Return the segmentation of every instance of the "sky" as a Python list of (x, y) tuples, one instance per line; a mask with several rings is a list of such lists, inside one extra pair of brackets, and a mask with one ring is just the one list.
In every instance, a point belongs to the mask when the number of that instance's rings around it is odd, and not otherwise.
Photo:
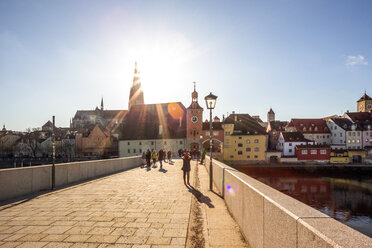
[[(105, 109), (127, 109), (130, 88), (132, 84), (135, 60), (141, 73), (145, 103), (159, 103), (181, 101), (186, 107), (190, 106), (194, 80), (202, 107), (206, 106), (203, 98), (211, 92), (219, 97), (213, 115), (221, 116), (233, 112), (260, 115), (262, 120), (266, 122), (266, 113), (272, 107), (278, 120), (289, 120), (293, 118), (319, 118), (336, 114), (340, 115), (347, 110), (356, 111), (356, 101), (366, 92), (372, 97), (372, 1), (277, 0), (273, 1), (120, 1), (64, 0), (44, 1), (1, 0), (0, 5), (0, 124), (11, 130), (23, 130), (27, 128), (40, 127), (55, 114), (57, 126), (67, 126), (77, 110), (90, 110), (99, 105), (103, 96)], [(210, 115), (205, 108), (204, 120)]]

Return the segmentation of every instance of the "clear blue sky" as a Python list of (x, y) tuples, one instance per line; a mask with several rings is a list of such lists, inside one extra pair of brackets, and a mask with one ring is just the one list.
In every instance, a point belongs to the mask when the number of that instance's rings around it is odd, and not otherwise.
[(138, 61), (146, 103), (181, 101), (187, 108), (191, 101), (192, 82), (196, 80), (201, 102), (210, 91), (219, 96), (215, 112), (218, 116), (233, 111), (258, 115), (265, 121), (268, 109), (272, 106), (278, 119), (285, 120), (297, 117), (322, 117), (334, 114), (340, 114), (347, 110), (356, 111), (356, 102), (366, 90), (372, 97), (372, 1), (303, 1), (299, 0), (251, 1), (49, 1), (21, 1), (1, 0), (0, 8), (0, 124), (5, 123), (8, 129), (23, 130), (29, 127), (40, 127), (55, 114), (57, 126), (67, 126), (77, 109), (92, 109), (99, 105), (103, 95), (106, 109), (127, 109), (129, 90), (132, 82), (134, 61)]

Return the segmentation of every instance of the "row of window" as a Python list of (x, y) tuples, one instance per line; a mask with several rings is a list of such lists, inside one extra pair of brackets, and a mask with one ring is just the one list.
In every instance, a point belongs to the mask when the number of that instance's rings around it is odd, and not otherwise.
[[(176, 141), (176, 143), (183, 144), (183, 142), (181, 139), (180, 141)], [(151, 141), (151, 145), (154, 145), (154, 141)], [(131, 142), (127, 142), (128, 146), (130, 146)], [(166, 145), (167, 145), (167, 143), (165, 140), (163, 144)], [(142, 142), (139, 142), (139, 145), (142, 145)]]
[[(213, 136), (218, 136), (219, 134), (219, 132), (218, 131), (214, 131), (212, 132)], [(206, 136), (210, 136), (210, 132), (208, 130), (206, 133)]]
[[(238, 151), (238, 155), (242, 155), (242, 152), (240, 151)], [(247, 155), (247, 158), (249, 159), (252, 157), (249, 155)], [(256, 155), (254, 155), (254, 158), (256, 159), (259, 157)], [(234, 158), (234, 155), (230, 155), (230, 158)]]
[[(311, 149), (313, 150), (310, 150), (310, 154), (313, 155), (317, 155), (318, 153), (319, 152), (315, 149)], [(308, 150), (302, 150), (301, 153), (303, 155), (308, 155)], [(325, 155), (327, 153), (326, 150), (320, 150), (320, 154), (323, 155)]]
[[(340, 138), (341, 137), (344, 135), (342, 133), (338, 133), (340, 134)], [(334, 137), (338, 136), (337, 135), (337, 133), (334, 133)]]
[(360, 132), (358, 132), (352, 131), (354, 132), (349, 132), (347, 133), (349, 137), (350, 136), (360, 136)]
[(352, 140), (348, 140), (349, 145), (351, 143), (360, 143), (360, 140), (359, 139), (355, 140), (354, 139)]

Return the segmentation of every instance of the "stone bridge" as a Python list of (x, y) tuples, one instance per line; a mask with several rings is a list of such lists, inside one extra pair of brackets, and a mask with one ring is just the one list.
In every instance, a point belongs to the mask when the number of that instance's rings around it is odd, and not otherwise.
[[(0, 207), (0, 247), (155, 247), (249, 247), (245, 241), (236, 223), (230, 215), (223, 200), (218, 194), (208, 191), (208, 175), (204, 165), (198, 165), (196, 161), (192, 161), (192, 175), (191, 186), (184, 185), (181, 168), (182, 160), (176, 160), (172, 163), (164, 163), (163, 169), (155, 168), (138, 167), (141, 160), (137, 159), (132, 169), (87, 181), (89, 174), (96, 177), (100, 174), (114, 173), (116, 165), (105, 165), (111, 170), (98, 172), (100, 168), (92, 162), (89, 167), (96, 167), (93, 172), (83, 169), (84, 163), (77, 166), (69, 164), (73, 169), (57, 165), (57, 185), (62, 186), (53, 192), (49, 190), (37, 192), (41, 189), (50, 187), (50, 168), (36, 167), (5, 170), (0, 172), (0, 194), (3, 198), (15, 196), (24, 192), (35, 193), (21, 198), (3, 201)], [(25, 172), (28, 176), (17, 182)], [(84, 179), (83, 183), (78, 181)], [(42, 169), (47, 171), (38, 171)]]

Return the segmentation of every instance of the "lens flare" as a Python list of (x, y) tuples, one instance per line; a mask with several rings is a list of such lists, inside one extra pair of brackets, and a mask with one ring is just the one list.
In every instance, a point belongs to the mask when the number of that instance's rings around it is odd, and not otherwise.
[(182, 120), (183, 118), (184, 112), (180, 105), (177, 103), (172, 103), (168, 104), (168, 112), (173, 119), (176, 120)]
[(227, 191), (228, 194), (232, 196), (236, 195), (235, 194), (235, 192), (231, 185), (227, 185), (226, 187)]

